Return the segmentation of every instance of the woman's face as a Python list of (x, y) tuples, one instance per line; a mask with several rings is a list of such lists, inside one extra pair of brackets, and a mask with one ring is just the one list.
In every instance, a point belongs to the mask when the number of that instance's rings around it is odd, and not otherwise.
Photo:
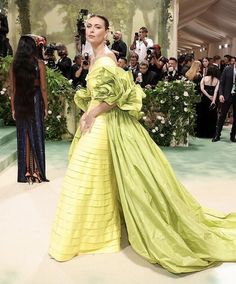
[(95, 44), (96, 45), (101, 43), (105, 41), (107, 36), (108, 30), (105, 30), (105, 25), (104, 21), (100, 18), (96, 17), (91, 17), (93, 18), (88, 19), (86, 23), (86, 38), (91, 44)]
[(209, 63), (209, 62), (205, 57), (202, 62), (203, 63), (203, 67), (208, 67)]

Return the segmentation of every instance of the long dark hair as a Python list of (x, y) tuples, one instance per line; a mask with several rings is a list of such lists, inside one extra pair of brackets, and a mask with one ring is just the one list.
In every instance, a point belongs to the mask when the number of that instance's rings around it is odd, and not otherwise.
[(13, 62), (13, 70), (15, 81), (15, 85), (16, 89), (14, 102), (16, 119), (31, 119), (34, 115), (34, 84), (36, 77), (36, 68), (37, 58), (36, 60), (37, 52), (36, 44), (34, 39), (29, 36), (21, 36)]

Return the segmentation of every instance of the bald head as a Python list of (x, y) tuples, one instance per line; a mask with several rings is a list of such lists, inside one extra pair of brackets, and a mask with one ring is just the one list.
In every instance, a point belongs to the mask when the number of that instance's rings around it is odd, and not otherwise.
[(113, 37), (114, 40), (117, 41), (122, 39), (122, 35), (121, 31), (115, 31)]

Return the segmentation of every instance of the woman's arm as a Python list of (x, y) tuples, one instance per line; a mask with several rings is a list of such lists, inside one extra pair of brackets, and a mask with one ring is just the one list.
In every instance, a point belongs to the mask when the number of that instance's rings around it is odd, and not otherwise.
[(82, 135), (86, 133), (86, 132), (90, 132), (97, 116), (101, 115), (101, 114), (109, 111), (116, 107), (116, 105), (110, 105), (104, 102), (101, 102), (101, 103), (89, 111), (84, 113), (80, 120), (80, 127), (81, 133)]
[(47, 117), (48, 109), (48, 102), (47, 91), (46, 74), (46, 70), (45, 65), (43, 61), (39, 60), (38, 62), (40, 78), (40, 87), (44, 103), (45, 113), (45, 118)]
[(15, 82), (15, 77), (13, 73), (13, 64), (11, 64), (8, 77), (10, 89), (11, 102), (11, 106), (12, 116), (15, 121), (15, 110), (14, 106), (15, 94), (16, 89)]
[(200, 83), (200, 88), (202, 93), (211, 100), (211, 96), (208, 94), (204, 88), (204, 80), (205, 80), (203, 77)]
[(215, 103), (216, 99), (218, 94), (220, 81), (217, 79), (217, 83), (215, 87), (213, 98), (212, 103)]

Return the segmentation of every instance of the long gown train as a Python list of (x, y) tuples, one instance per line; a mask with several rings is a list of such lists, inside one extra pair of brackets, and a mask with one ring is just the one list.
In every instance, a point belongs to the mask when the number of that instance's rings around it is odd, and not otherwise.
[(76, 94), (75, 101), (84, 110), (93, 107), (101, 101), (111, 104), (116, 103), (117, 107), (111, 111), (97, 117), (91, 132), (81, 137), (78, 129), (71, 146), (69, 166), (66, 173), (53, 227), (49, 254), (58, 261), (66, 261), (77, 255), (85, 253), (114, 252), (119, 249), (120, 231), (119, 202), (121, 206), (127, 228), (129, 241), (136, 252), (152, 263), (158, 263), (171, 272), (178, 273), (198, 271), (217, 264), (222, 261), (236, 261), (236, 213), (224, 214), (202, 208), (198, 202), (191, 196), (177, 179), (170, 165), (160, 149), (152, 140), (145, 129), (140, 125), (137, 119), (141, 107), (142, 93), (141, 89), (133, 83), (128, 74), (116, 66), (110, 58), (105, 57), (97, 60), (88, 77), (88, 91), (81, 90)]

